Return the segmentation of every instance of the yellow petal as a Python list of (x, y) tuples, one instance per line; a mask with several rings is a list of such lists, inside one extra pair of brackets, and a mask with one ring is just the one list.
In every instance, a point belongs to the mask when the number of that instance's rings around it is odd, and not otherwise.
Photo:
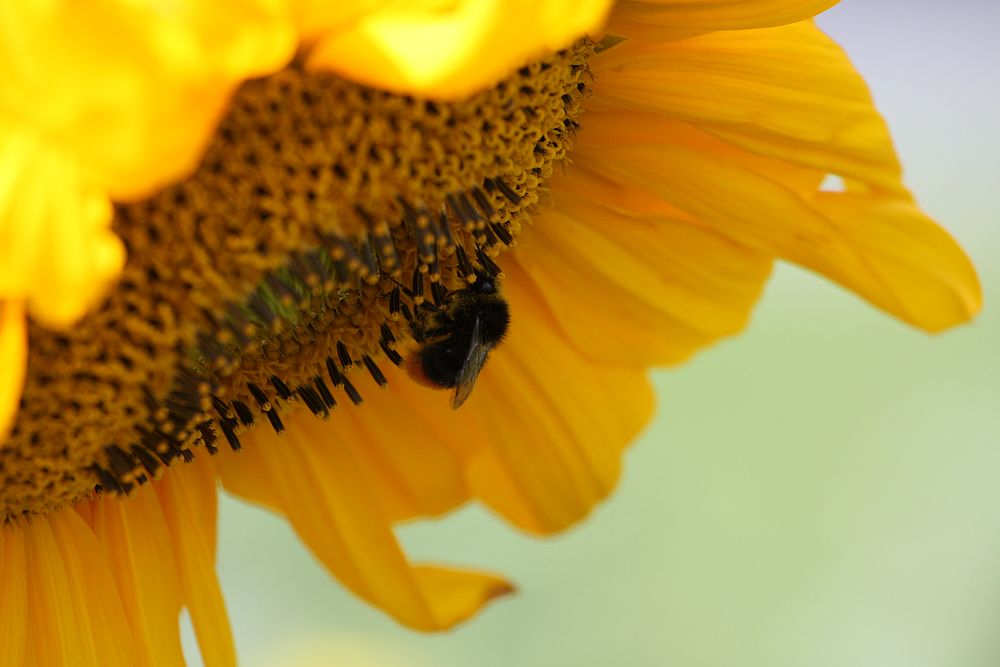
[[(851, 289), (901, 319), (934, 332), (969, 319), (977, 311), (982, 297), (973, 267), (957, 244), (929, 219), (917, 213), (910, 200), (875, 195), (846, 197), (844, 193), (820, 197), (806, 197), (764, 175), (730, 163), (714, 154), (661, 144), (654, 149), (634, 146), (578, 150), (577, 160), (600, 164), (601, 173), (631, 187), (645, 188), (704, 224), (746, 246), (781, 257), (817, 271)], [(898, 248), (905, 248), (912, 258), (908, 261), (900, 258)], [(849, 220), (842, 214), (848, 206), (853, 217)]]
[[(586, 126), (579, 134), (576, 148), (600, 150), (605, 147), (668, 145), (710, 154), (727, 163), (760, 173), (798, 192), (811, 193), (820, 189), (828, 171), (749, 151), (719, 138), (702, 128), (662, 114), (608, 108), (602, 111), (588, 109)], [(629, 200), (622, 210), (633, 211), (637, 205), (648, 212), (662, 212), (664, 208), (662, 200), (650, 200), (647, 193), (622, 188), (618, 183), (619, 192), (608, 192), (607, 185), (598, 189), (612, 201)], [(576, 163), (558, 180), (579, 180), (578, 170), (600, 172), (599, 163)], [(670, 214), (694, 223), (693, 219), (682, 211), (675, 209)], [(599, 201), (609, 201), (591, 193), (588, 198)], [(578, 190), (593, 187), (592, 178)]]
[(6, 131), (0, 119), (0, 299), (27, 299), (30, 313), (48, 326), (67, 326), (77, 319), (102, 296), (107, 287), (117, 276), (124, 262), (124, 248), (110, 230), (111, 204), (81, 172), (76, 161), (69, 155), (46, 146), (38, 136), (24, 131)]
[[(973, 317), (982, 307), (982, 290), (974, 267), (968, 257), (949, 234), (919, 209), (913, 201), (887, 198), (860, 192), (819, 192), (810, 201), (811, 205), (833, 224), (854, 246), (869, 249), (869, 253), (878, 258), (878, 268), (889, 290), (907, 294), (896, 302), (907, 320), (936, 333)], [(888, 302), (883, 307), (894, 309)]]
[(571, 169), (566, 177), (553, 182), (552, 205), (540, 208), (535, 215), (536, 224), (520, 237), (515, 259), (538, 289), (566, 337), (591, 360), (610, 363), (649, 365), (680, 362), (705, 345), (742, 330), (770, 272), (771, 259), (758, 251), (751, 250), (718, 233), (683, 220), (660, 215), (624, 214), (604, 205), (595, 195), (594, 177), (579, 169)]
[[(326, 432), (313, 440), (318, 443), (335, 441), (350, 449), (365, 473), (391, 524), (417, 517), (436, 516), (454, 509), (468, 500), (469, 495), (460, 458), (447, 443), (448, 423), (440, 416), (448, 417), (451, 411), (439, 413), (427, 404), (423, 391), (400, 370), (386, 363), (383, 371), (390, 385), (389, 390), (379, 387), (369, 379), (363, 378), (358, 386), (364, 397), (363, 409), (338, 409), (333, 418), (313, 424), (315, 433)], [(284, 436), (262, 428), (251, 436), (258, 447), (286, 447)], [(325, 447), (317, 444), (315, 456), (326, 457)], [(295, 414), (293, 420), (313, 420), (308, 414)]]
[(0, 528), (0, 665), (24, 665), (26, 652), (26, 639), (28, 627), (27, 578), (24, 545), (24, 534), (20, 526), (6, 525)]
[(696, 33), (776, 26), (795, 22), (810, 18), (836, 4), (837, 0), (619, 0), (609, 22), (608, 31), (613, 34), (631, 38), (660, 40), (673, 39)]
[[(429, 631), (446, 629), (470, 617), (490, 600), (513, 590), (503, 579), (484, 573), (409, 564), (390, 527), (391, 519), (379, 494), (380, 485), (374, 480), (356, 446), (335, 436), (337, 431), (307, 414), (298, 414), (286, 420), (287, 430), (279, 443), (258, 442), (255, 432), (247, 434), (241, 454), (223, 454), (218, 461), (221, 478), (229, 490), (283, 512), (302, 539), (339, 580), (358, 596), (378, 606), (409, 627)], [(393, 421), (405, 419), (405, 412), (380, 412), (377, 417)]]
[(27, 346), (24, 306), (22, 301), (12, 299), (6, 300), (0, 299), (0, 369), (4, 369), (0, 375), (0, 446), (2, 446), (16, 415), (23, 386), (26, 362)]
[(391, 4), (391, 0), (353, 0), (349, 2), (330, 2), (326, 0), (294, 0), (290, 4), (290, 9), (299, 32), (300, 39), (307, 48), (325, 34), (333, 34), (350, 30), (354, 25), (380, 11), (384, 11)]
[(182, 592), (169, 533), (158, 500), (152, 488), (145, 486), (126, 499), (103, 498), (94, 502), (90, 524), (105, 550), (132, 632), (141, 665), (184, 666), (179, 636), (178, 617), (182, 604)]
[[(654, 407), (653, 395), (644, 368), (592, 363), (584, 358), (560, 335), (558, 323), (545, 306), (525, 270), (509, 262), (504, 291), (512, 309), (510, 335), (492, 355), (470, 399), (460, 411), (465, 420), (452, 431), (457, 445), (469, 449), (469, 479), (473, 494), (520, 528), (541, 534), (562, 530), (583, 517), (614, 488), (620, 473), (622, 453), (651, 417)], [(609, 322), (605, 331), (611, 345), (625, 325)]]
[(127, 3), (97, 0), (91, 2), (1, 3), (0, 8), (0, 125), (27, 123), (51, 145), (72, 155), (84, 169), (116, 198), (142, 196), (193, 170), (231, 92), (242, 79), (275, 71), (287, 62), (295, 47), (294, 27), (282, 4), (276, 0), (233, 0), (206, 3), (195, 0), (171, 2), (168, 9), (148, 0)]
[(611, 3), (607, 0), (424, 0), (419, 2), (387, 3), (354, 19), (347, 24), (330, 29), (313, 48), (308, 61), (308, 67), (333, 71), (358, 82), (403, 93), (413, 93), (440, 98), (460, 98), (491, 85), (535, 57), (567, 46), (584, 34), (601, 29)]
[(210, 71), (229, 80), (238, 80), (268, 75), (287, 64), (296, 46), (297, 32), (286, 0), (217, 0), (207, 3), (196, 0), (173, 0), (170, 13), (161, 12), (154, 1), (145, 0), (143, 19), (147, 31), (152, 26), (160, 41), (159, 50), (171, 53), (171, 68), (175, 70), (186, 69), (199, 73)]
[(184, 603), (190, 614), (205, 667), (235, 667), (236, 656), (225, 606), (215, 570), (217, 495), (215, 476), (208, 457), (201, 457), (191, 464), (173, 466), (154, 486), (168, 531), (183, 592)]
[(82, 667), (128, 667), (136, 664), (134, 646), (118, 593), (102, 549), (83, 519), (69, 507), (48, 516), (29, 521), (24, 528), (28, 591), (28, 664)]
[[(364, 403), (361, 410), (350, 408), (338, 411), (330, 420), (317, 422), (305, 413), (292, 418), (311, 421), (313, 443), (339, 442), (341, 447), (348, 447), (370, 482), (390, 523), (417, 517), (439, 515), (460, 506), (469, 499), (460, 459), (439, 434), (446, 426), (429, 418), (413, 384), (403, 373), (387, 365), (384, 370), (390, 384), (389, 389), (383, 389), (366, 380), (359, 388), (363, 391)], [(284, 447), (284, 438), (264, 431), (254, 435), (260, 447)], [(324, 444), (315, 444), (314, 456), (325, 458), (327, 454)]]
[(0, 3), (0, 299), (25, 299), (32, 316), (48, 327), (69, 326), (95, 304), (119, 272), (125, 256), (120, 242), (110, 231), (111, 209), (109, 197), (139, 197), (185, 174), (195, 167), (233, 89), (246, 77), (266, 73), (285, 64), (294, 49), (294, 29), (278, 0), (233, 0), (223, 3), (202, 3), (192, 0), (171, 3), (169, 12), (152, 2), (123, 3), (98, 0), (92, 2)]
[(866, 182), (892, 193), (906, 193), (900, 181), (901, 170), (885, 123), (875, 108), (867, 87), (841, 49), (812, 24), (808, 22), (771, 29), (710, 34), (693, 39), (660, 44), (623, 43), (592, 59), (598, 93), (590, 107), (596, 109), (628, 109), (651, 112), (689, 123), (746, 151)]

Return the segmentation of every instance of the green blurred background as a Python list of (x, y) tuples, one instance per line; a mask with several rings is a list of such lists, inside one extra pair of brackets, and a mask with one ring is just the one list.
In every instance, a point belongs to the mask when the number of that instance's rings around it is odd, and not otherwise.
[(933, 338), (899, 324), (824, 281), (794, 268), (780, 267), (747, 335), (712, 348), (684, 367), (654, 374), (661, 406), (657, 420), (631, 450), (619, 491), (590, 520), (568, 534), (543, 542), (518, 534), (479, 508), (468, 508), (441, 521), (404, 527), (400, 536), (415, 559), (436, 559), (503, 571), (520, 585), (520, 594), (489, 607), (479, 618), (447, 635), (427, 636), (406, 631), (349, 595), (320, 568), (281, 520), (232, 500), (222, 500), (219, 566), (243, 663), (251, 667), (277, 665), (479, 666), (594, 665), (705, 667), (994, 667), (1000, 664), (1000, 313), (989, 301), (1000, 287), (1000, 103), (1000, 53), (994, 32), (1000, 17), (996, 0), (966, 0), (955, 4), (920, 0), (847, 0), (819, 21), (846, 47), (871, 84), (923, 206), (957, 236), (977, 262), (987, 295), (987, 310), (974, 325)]

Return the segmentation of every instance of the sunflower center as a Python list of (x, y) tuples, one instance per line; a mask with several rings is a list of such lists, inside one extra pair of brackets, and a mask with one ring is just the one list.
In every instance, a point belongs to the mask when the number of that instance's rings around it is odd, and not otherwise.
[(379, 363), (400, 364), (410, 332), (399, 312), (424, 300), (440, 302), (479, 276), (500, 273), (495, 258), (515, 241), (555, 164), (565, 157), (587, 87), (586, 60), (594, 48), (587, 41), (524, 68), (495, 87), (463, 101), (443, 103), (386, 93), (296, 66), (241, 87), (195, 175), (144, 201), (116, 206), (115, 229), (127, 246), (129, 258), (121, 281), (106, 303), (65, 334), (32, 328), (26, 386), (14, 430), (0, 450), (0, 512), (5, 520), (47, 512), (97, 492), (125, 493), (180, 460), (191, 460), (198, 451), (214, 452), (221, 441), (239, 449), (239, 432), (261, 422), (282, 431), (282, 414), (298, 404), (325, 418), (341, 398), (358, 405), (364, 400), (351, 378), (360, 371), (386, 384)]

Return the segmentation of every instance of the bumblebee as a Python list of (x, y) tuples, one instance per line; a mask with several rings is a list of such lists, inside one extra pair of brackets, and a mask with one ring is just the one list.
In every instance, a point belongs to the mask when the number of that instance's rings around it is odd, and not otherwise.
[(408, 318), (412, 334), (418, 345), (416, 352), (407, 359), (407, 371), (415, 380), (433, 388), (454, 389), (452, 408), (457, 409), (467, 400), (490, 353), (502, 341), (508, 330), (510, 321), (509, 306), (500, 293), (498, 279), (485, 273), (477, 274), (477, 280), (465, 288), (449, 292), (441, 305), (422, 302)]

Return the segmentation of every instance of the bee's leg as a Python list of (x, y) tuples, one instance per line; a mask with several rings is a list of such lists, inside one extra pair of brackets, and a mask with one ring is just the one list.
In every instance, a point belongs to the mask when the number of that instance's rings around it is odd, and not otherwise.
[(403, 358), (396, 349), (396, 338), (388, 324), (384, 321), (380, 327), (380, 334), (379, 345), (388, 360), (396, 366), (400, 366), (403, 362)]
[(409, 307), (406, 303), (400, 303), (400, 310), (410, 327), (415, 333), (416, 338), (416, 333), (419, 329), (419, 323)]
[(438, 314), (433, 323), (433, 327), (427, 327), (426, 322), (422, 332), (422, 336), (424, 340), (430, 340), (441, 337), (448, 336), (452, 331), (455, 325), (453, 319), (449, 317), (444, 313)]
[(390, 280), (395, 286), (394, 291), (398, 292), (400, 291), (408, 297), (412, 299), (414, 295), (410, 288), (400, 283), (396, 278), (386, 273), (381, 274), (386, 278)]

